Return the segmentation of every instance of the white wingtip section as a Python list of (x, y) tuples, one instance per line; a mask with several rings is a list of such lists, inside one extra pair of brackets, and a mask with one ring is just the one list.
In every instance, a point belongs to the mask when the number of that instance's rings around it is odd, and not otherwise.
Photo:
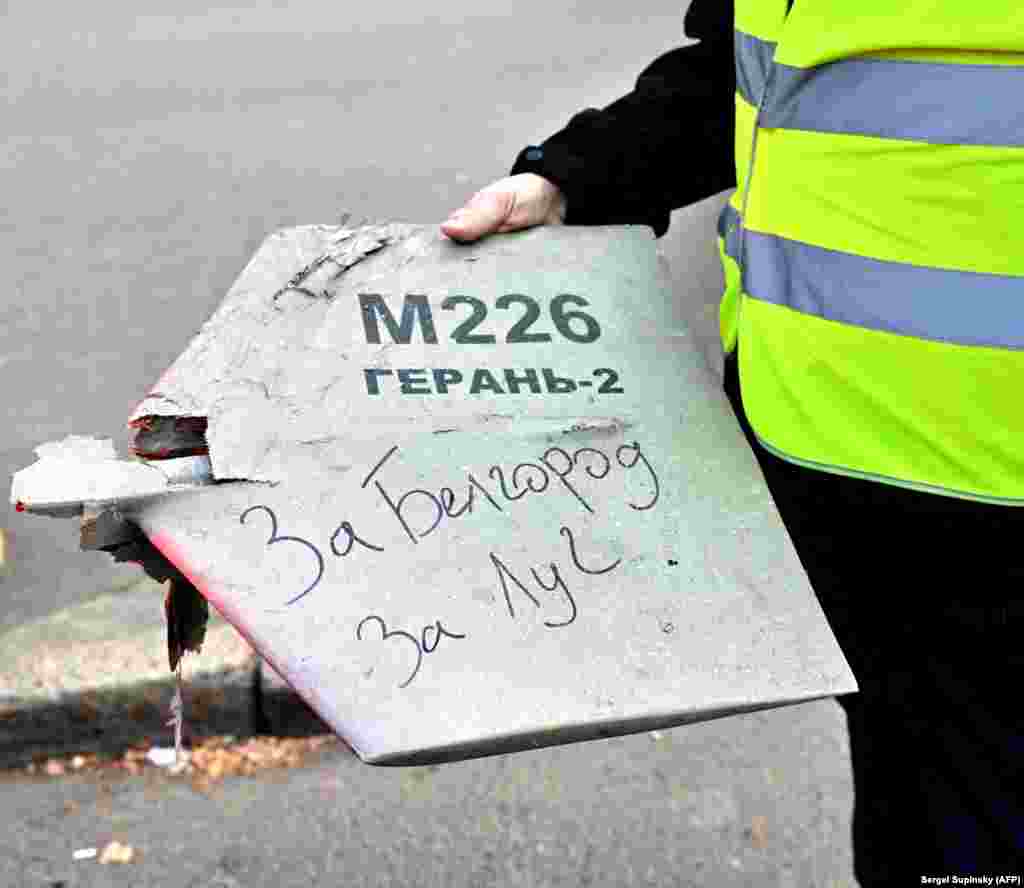
[(45, 512), (78, 507), (85, 503), (101, 503), (162, 493), (172, 487), (209, 483), (212, 479), (209, 457), (201, 456), (168, 460), (159, 466), (145, 461), (118, 459), (111, 439), (101, 439), (85, 436), (71, 435), (61, 440), (44, 443), (35, 448), (37, 461), (13, 474), (10, 500), (19, 510)]

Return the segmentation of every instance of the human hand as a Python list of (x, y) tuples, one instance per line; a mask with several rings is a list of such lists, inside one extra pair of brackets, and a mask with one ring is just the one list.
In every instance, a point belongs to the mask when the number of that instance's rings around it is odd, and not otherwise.
[(534, 173), (524, 173), (501, 179), (475, 193), (463, 207), (455, 211), (439, 228), (446, 236), (460, 242), (472, 242), (488, 234), (510, 232), (534, 226), (563, 224), (566, 212), (566, 202), (562, 191), (550, 181)]

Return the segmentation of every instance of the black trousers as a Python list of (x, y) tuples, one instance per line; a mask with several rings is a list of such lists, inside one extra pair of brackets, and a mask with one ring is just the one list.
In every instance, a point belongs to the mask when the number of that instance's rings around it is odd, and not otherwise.
[(759, 463), (780, 514), (819, 601), (857, 679), (861, 692), (836, 698), (845, 712), (849, 731), (855, 792), (853, 827), (855, 872), (863, 887), (921, 884), (921, 876), (1024, 874), (1024, 507), (993, 506), (805, 469), (775, 457), (756, 442), (742, 406), (735, 353), (726, 360), (725, 389)]

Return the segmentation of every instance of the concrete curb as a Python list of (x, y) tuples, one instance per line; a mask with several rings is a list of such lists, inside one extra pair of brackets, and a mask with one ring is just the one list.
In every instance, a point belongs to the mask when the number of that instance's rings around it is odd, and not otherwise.
[[(165, 586), (144, 577), (130, 585), (0, 634), (0, 768), (18, 767), (49, 757), (81, 752), (112, 753), (147, 740), (160, 745), (173, 744), (173, 730), (165, 725), (176, 681), (168, 666), (163, 606)], [(240, 634), (211, 607), (211, 618), (201, 653), (185, 655), (182, 665), (186, 741), (219, 734), (247, 735), (272, 732), (303, 736), (327, 731), (321, 722), (274, 672), (265, 665)]]

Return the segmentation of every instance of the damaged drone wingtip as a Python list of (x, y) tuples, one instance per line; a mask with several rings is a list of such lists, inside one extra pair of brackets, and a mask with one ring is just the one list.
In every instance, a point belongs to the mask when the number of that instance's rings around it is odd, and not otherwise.
[(79, 515), (88, 504), (102, 504), (145, 498), (208, 483), (212, 480), (208, 459), (204, 456), (168, 460), (161, 466), (138, 460), (117, 459), (111, 440), (72, 435), (63, 439), (44, 443), (35, 448), (37, 461), (13, 474), (9, 500), (17, 511), (63, 517)]

